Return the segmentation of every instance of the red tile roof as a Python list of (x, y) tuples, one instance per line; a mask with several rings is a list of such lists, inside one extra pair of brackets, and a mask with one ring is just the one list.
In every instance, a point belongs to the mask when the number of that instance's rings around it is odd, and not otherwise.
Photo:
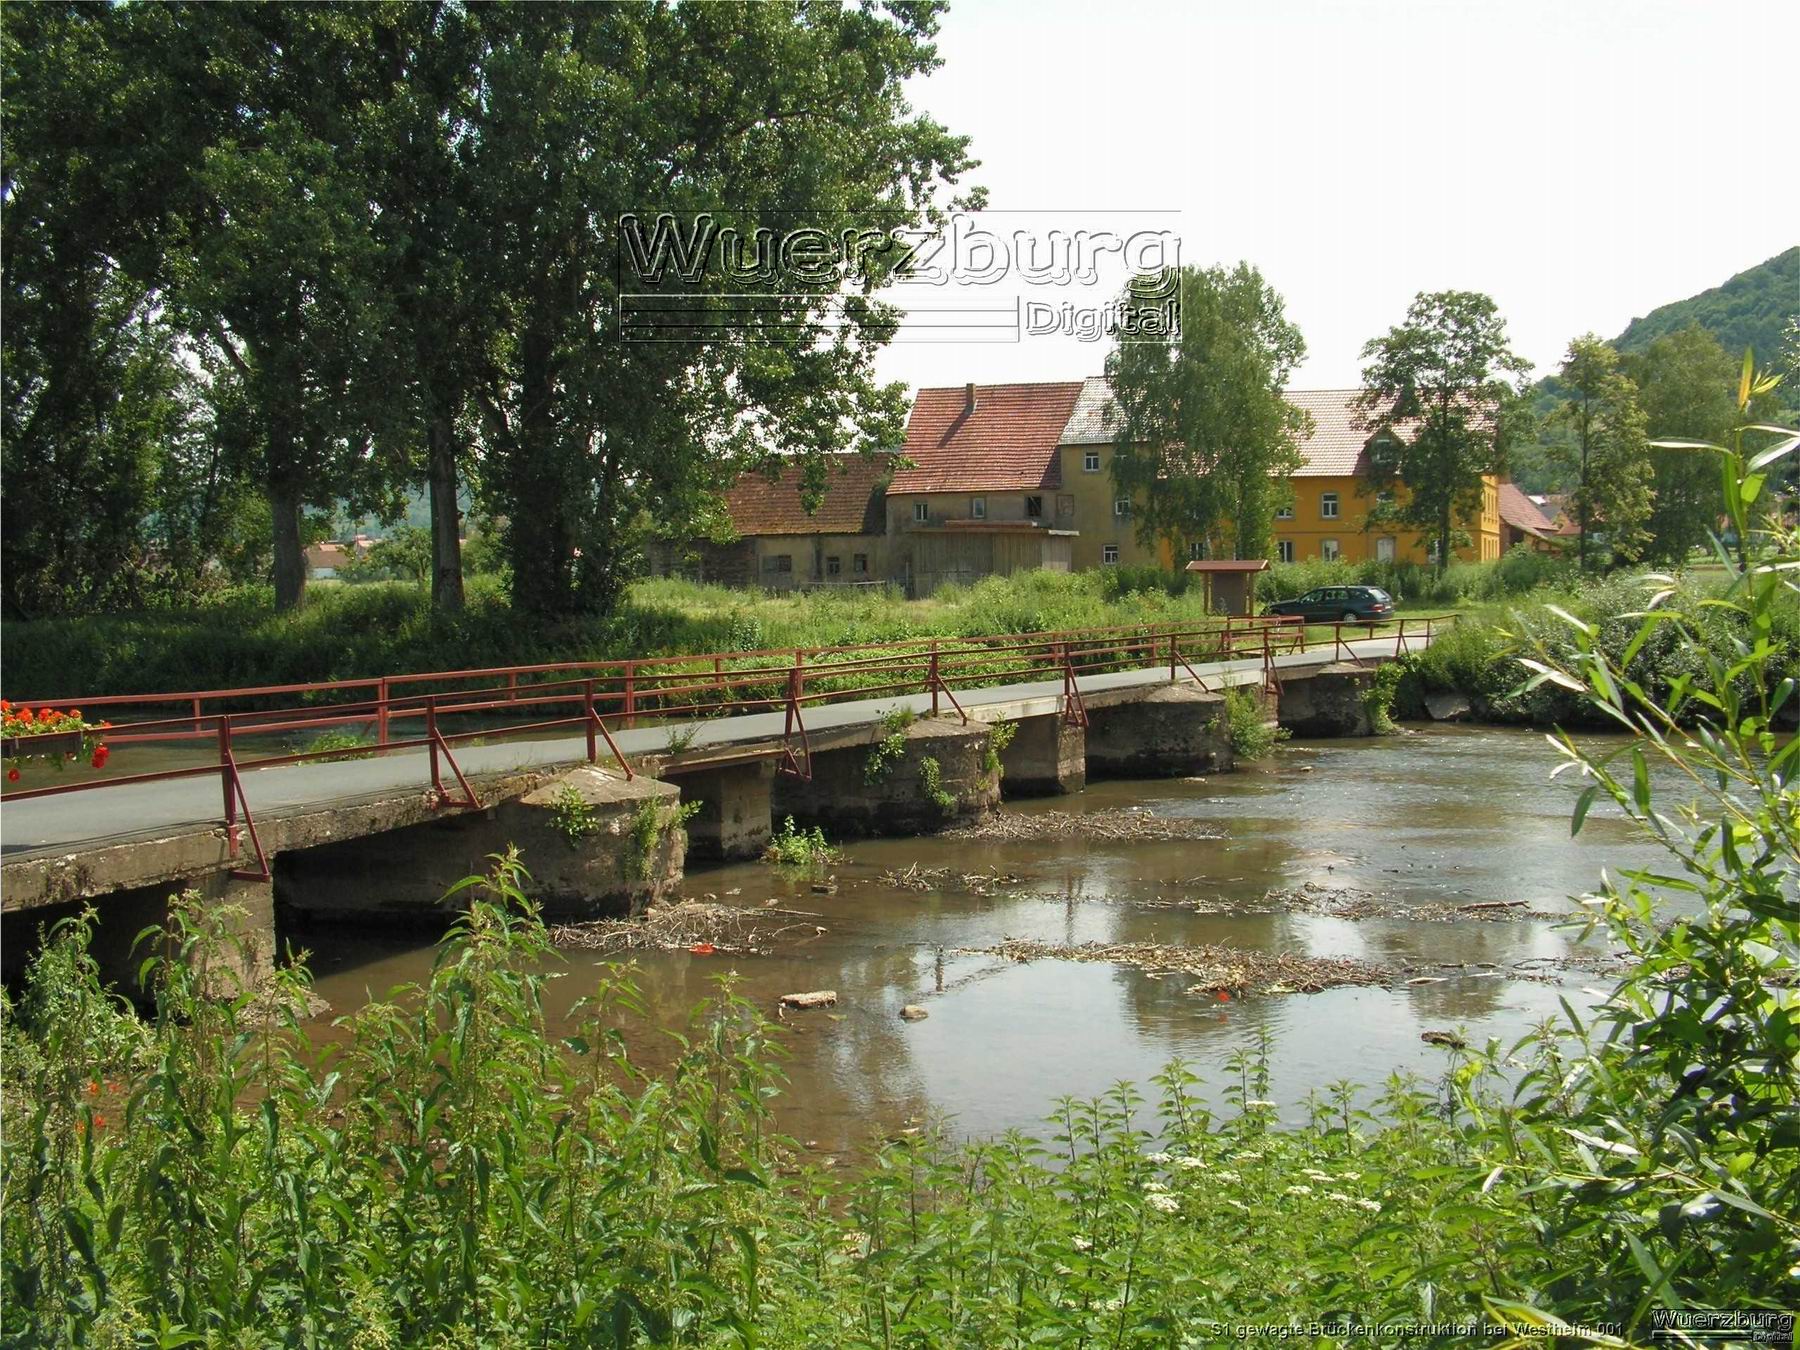
[(896, 493), (1027, 490), (1057, 487), (1059, 480), (1058, 446), (1082, 389), (1082, 381), (975, 386), (975, 409), (969, 412), (967, 387), (920, 389), (913, 405), (904, 452), (916, 467), (897, 472), (889, 490)]
[(760, 473), (745, 474), (727, 493), (726, 504), (734, 527), (741, 536), (805, 534), (880, 534), (884, 530), (881, 489), (894, 464), (892, 455), (837, 454), (829, 456), (825, 494), (814, 514), (806, 513), (800, 496), (801, 472), (798, 464), (783, 467), (776, 479)]
[(1552, 523), (1523, 492), (1511, 480), (1499, 484), (1498, 500), (1500, 517), (1508, 525), (1532, 535), (1543, 537), (1555, 535), (1556, 531)]

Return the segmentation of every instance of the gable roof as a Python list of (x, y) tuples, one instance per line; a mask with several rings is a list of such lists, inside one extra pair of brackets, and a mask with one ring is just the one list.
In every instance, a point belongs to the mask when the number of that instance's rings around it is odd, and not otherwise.
[[(1359, 388), (1316, 390), (1284, 390), (1286, 401), (1313, 417), (1313, 432), (1300, 446), (1302, 463), (1293, 475), (1297, 477), (1361, 476), (1368, 474), (1367, 443), (1375, 433), (1364, 427), (1358, 403), (1363, 391)], [(1117, 439), (1116, 428), (1108, 428), (1108, 416), (1114, 400), (1106, 377), (1091, 377), (1083, 383), (1082, 394), (1064, 432), (1063, 445), (1111, 444)], [(1401, 423), (1394, 428), (1404, 434), (1408, 424)]]
[(882, 489), (893, 466), (893, 455), (886, 453), (870, 456), (849, 453), (827, 455), (827, 485), (817, 511), (808, 515), (800, 498), (801, 468), (797, 463), (784, 466), (775, 479), (761, 473), (745, 473), (726, 494), (726, 506), (735, 529), (740, 536), (811, 534), (879, 534), (883, 530)]
[[(903, 451), (916, 467), (898, 470), (888, 490), (897, 493), (1028, 490), (1056, 487), (1060, 480), (1057, 449), (1083, 387), (1082, 381), (920, 389), (914, 402)], [(967, 405), (971, 388), (976, 402), (972, 412)]]
[(1555, 527), (1517, 485), (1509, 480), (1499, 484), (1498, 498), (1499, 512), (1504, 523), (1531, 535), (1545, 537), (1556, 534)]

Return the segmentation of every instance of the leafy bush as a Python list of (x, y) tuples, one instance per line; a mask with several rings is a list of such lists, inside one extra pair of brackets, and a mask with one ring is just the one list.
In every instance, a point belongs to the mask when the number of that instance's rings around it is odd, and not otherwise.
[(1232, 687), (1224, 692), (1225, 712), (1230, 742), (1235, 761), (1250, 762), (1267, 758), (1281, 742), (1289, 738), (1291, 733), (1286, 729), (1268, 722), (1262, 700), (1256, 691)]
[(774, 831), (764, 853), (765, 860), (784, 867), (812, 869), (821, 869), (837, 859), (838, 851), (829, 844), (821, 829), (816, 826), (809, 831), (796, 828), (793, 816), (787, 816), (779, 830)]

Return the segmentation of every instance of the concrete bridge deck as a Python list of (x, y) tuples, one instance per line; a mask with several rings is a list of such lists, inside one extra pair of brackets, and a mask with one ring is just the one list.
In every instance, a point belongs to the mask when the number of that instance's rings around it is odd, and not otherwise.
[[(23, 800), (6, 804), (0, 817), (5, 910), (12, 911), (116, 888), (246, 864), (243, 853), (231, 856), (221, 822), (221, 785), (215, 776), (203, 776)], [(414, 748), (361, 759), (282, 765), (243, 773), (243, 784), (266, 854), (443, 818), (465, 808), (439, 808), (431, 798), (428, 753)], [(663, 771), (678, 774), (686, 763), (720, 764), (778, 757), (788, 747), (783, 710), (690, 721), (692, 741), (671, 758), (668, 724), (615, 731), (614, 739), (627, 759), (667, 758)], [(455, 759), (484, 806), (525, 794), (554, 774), (587, 759), (586, 740), (577, 735), (455, 747)], [(808, 745), (818, 751), (867, 741), (884, 716), (899, 706), (924, 714), (932, 709), (930, 693), (807, 705), (803, 712)], [(1064, 684), (1049, 680), (957, 690), (954, 698), (971, 718), (989, 723), (1060, 711)], [(1344, 641), (1340, 646), (1287, 653), (1274, 657), (1278, 678), (1302, 679), (1337, 660), (1381, 661), (1428, 645), (1426, 634)], [(1098, 708), (1171, 680), (1165, 666), (1078, 676), (1082, 701)], [(1196, 663), (1192, 668), (1209, 689), (1261, 683), (1265, 675), (1262, 657)], [(940, 713), (955, 716), (946, 697)]]

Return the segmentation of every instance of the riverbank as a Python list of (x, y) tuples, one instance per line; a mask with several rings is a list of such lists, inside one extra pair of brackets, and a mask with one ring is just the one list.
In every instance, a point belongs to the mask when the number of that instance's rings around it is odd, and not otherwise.
[[(5, 694), (14, 701), (207, 688), (255, 687), (421, 671), (701, 652), (864, 644), (934, 636), (972, 636), (1204, 619), (1204, 596), (1185, 573), (1113, 567), (1081, 574), (1030, 572), (942, 589), (926, 600), (907, 600), (888, 588), (844, 587), (775, 594), (663, 579), (636, 582), (613, 615), (545, 623), (513, 612), (496, 578), (473, 579), (465, 612), (449, 616), (432, 611), (426, 590), (408, 583), (317, 584), (302, 611), (277, 615), (261, 591), (241, 591), (201, 609), (5, 623), (0, 633), (7, 654)], [(1523, 593), (1555, 573), (1506, 560), (1492, 564), (1458, 564), (1441, 577), (1417, 567), (1305, 563), (1272, 567), (1259, 592), (1265, 602), (1288, 597), (1317, 585), (1360, 581), (1391, 586), (1405, 608), (1434, 612)]]

